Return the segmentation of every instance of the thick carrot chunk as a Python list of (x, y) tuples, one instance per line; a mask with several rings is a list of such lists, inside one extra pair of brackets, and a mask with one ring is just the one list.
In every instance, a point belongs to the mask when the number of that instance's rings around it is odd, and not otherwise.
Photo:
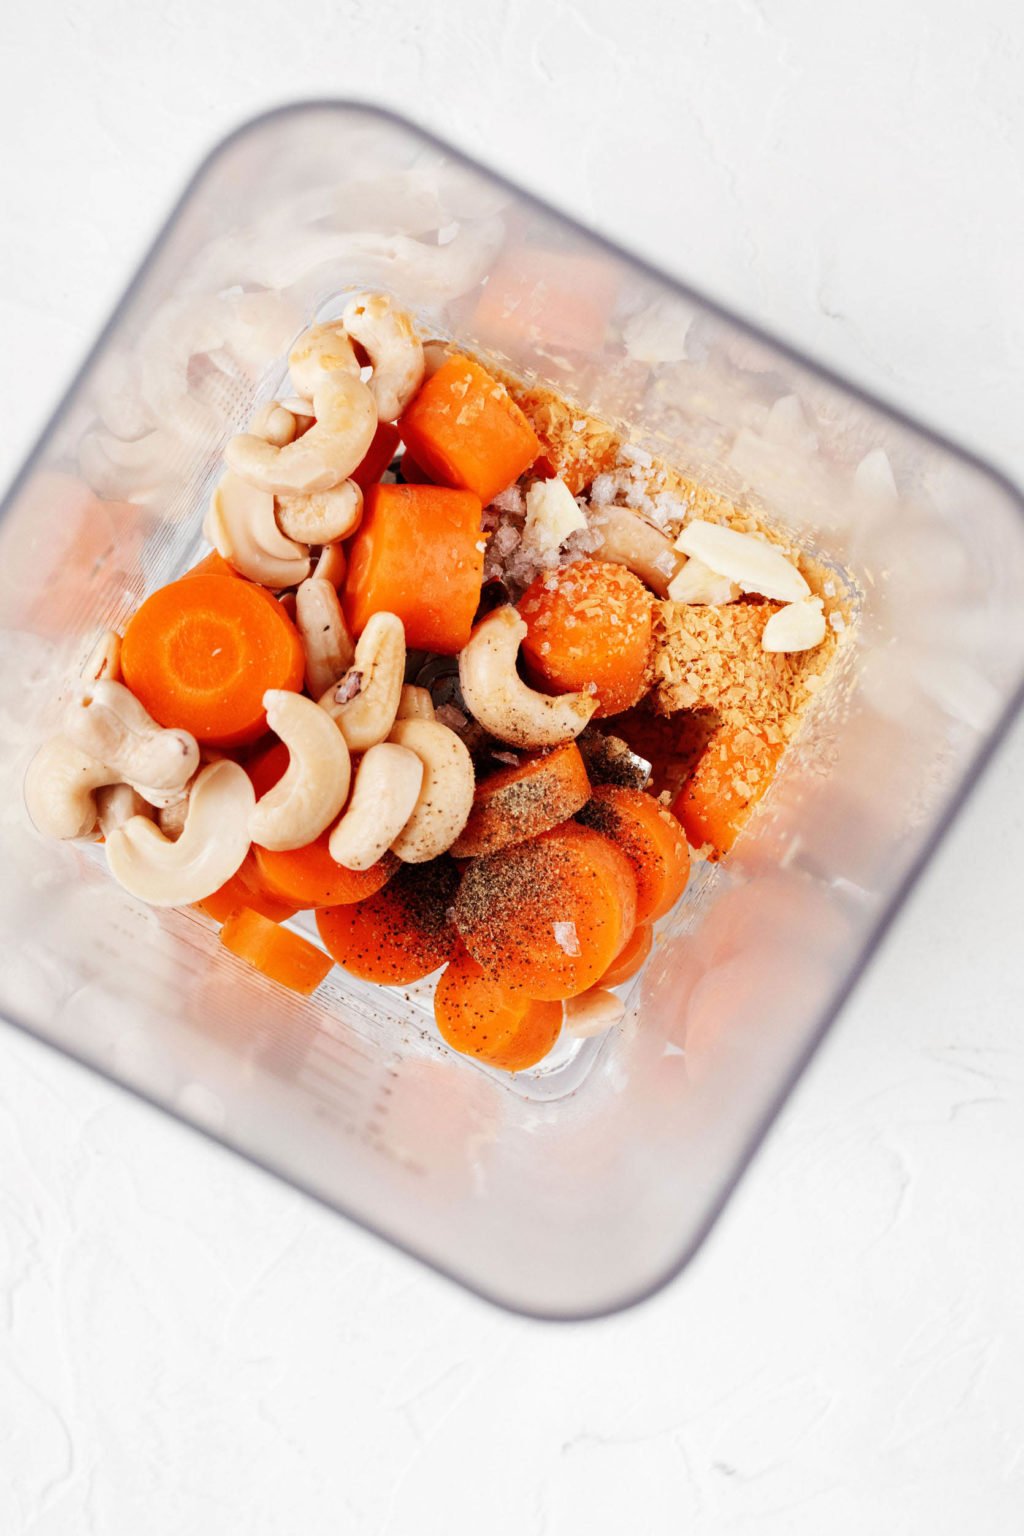
[(302, 995), (310, 995), (325, 978), (333, 964), (330, 957), (303, 937), (281, 928), (273, 921), (251, 909), (242, 909), (231, 915), (221, 930), (220, 941), (228, 950), (272, 980)]
[(500, 491), (513, 484), (540, 454), (540, 443), (525, 415), (512, 399), (506, 387), (472, 359), (460, 355), (450, 358), (424, 383), (399, 422), (403, 442), (430, 478), (442, 484), (471, 490), (485, 505)]
[(613, 841), (629, 859), (637, 885), (637, 923), (647, 923), (665, 915), (680, 897), (686, 885), (689, 872), (689, 852), (683, 829), (675, 815), (651, 795), (639, 790), (606, 785), (596, 788), (593, 796), (579, 814), (579, 820)]
[(673, 811), (681, 822), (692, 847), (709, 847), (711, 858), (716, 859), (730, 850), (744, 824), (772, 781), (783, 748), (748, 729), (722, 725), (713, 736), (703, 753), (691, 778), (673, 805)]
[(530, 841), (473, 861), (463, 876), (455, 906), (455, 922), (467, 951), (501, 984), (535, 998), (554, 1000), (575, 996), (595, 983), (619, 954), (635, 923), (636, 885), (629, 862), (616, 846), (594, 831), (569, 822)]
[(596, 716), (614, 715), (633, 706), (645, 691), (652, 633), (653, 596), (636, 577), (622, 566), (588, 559), (536, 578), (517, 606), (529, 629), (521, 647), (530, 675), (539, 686), (556, 693), (589, 689), (599, 700)]
[(393, 423), (379, 422), (369, 448), (363, 459), (350, 476), (365, 492), (372, 485), (378, 482), (389, 467), (395, 455), (400, 439), (399, 429)]
[(268, 890), (261, 879), (254, 853), (250, 850), (238, 871), (219, 889), (196, 904), (198, 908), (216, 921), (223, 923), (235, 912), (246, 907), (273, 921), (280, 923), (293, 916), (299, 909), (298, 905), (283, 901)]
[(591, 793), (590, 784), (580, 751), (574, 743), (568, 743), (542, 755), (529, 757), (517, 766), (502, 769), (478, 781), (469, 820), (452, 850), (457, 857), (481, 856), (539, 835), (571, 817), (584, 806)]
[(451, 958), (458, 938), (449, 914), (459, 879), (458, 868), (450, 858), (443, 857), (422, 865), (404, 864), (391, 882), (380, 891), (357, 903), (317, 911), (316, 919), (321, 938), (336, 962), (355, 976), (385, 985), (404, 985), (427, 975)]
[(485, 545), (480, 500), (472, 492), (445, 487), (391, 484), (372, 486), (367, 493), (362, 522), (349, 547), (349, 566), (343, 597), (346, 619), (357, 637), (375, 612), (388, 611), (403, 619), (408, 647), (454, 655), (467, 643), (481, 591)]
[(304, 654), (300, 636), (280, 604), (264, 589), (249, 582), (209, 573), (194, 573), (155, 591), (141, 606), (126, 626), (121, 653), (121, 665), (125, 683), (160, 725), (186, 728), (202, 742), (225, 746), (254, 741), (267, 727), (262, 695), (269, 689), (301, 689), (304, 672)]
[(605, 974), (601, 978), (599, 984), (603, 989), (619, 985), (629, 979), (640, 970), (651, 950), (653, 943), (653, 930), (650, 923), (638, 923), (632, 935)]
[(501, 985), (463, 949), (458, 951), (438, 980), (434, 1001), (435, 1016), (441, 1036), (454, 1049), (512, 1072), (534, 1065), (548, 1053), (561, 1031), (562, 1011), (560, 1002), (531, 1000), (521, 992)]

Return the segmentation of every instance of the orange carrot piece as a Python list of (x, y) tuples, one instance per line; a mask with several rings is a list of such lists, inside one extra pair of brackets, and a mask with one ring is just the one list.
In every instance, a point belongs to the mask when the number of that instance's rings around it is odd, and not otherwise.
[(214, 575), (242, 579), (234, 569), (216, 550), (212, 550), (194, 566), (184, 573), (183, 578), (204, 575)]
[(481, 503), (472, 492), (445, 487), (386, 485), (371, 486), (366, 496), (362, 521), (349, 546), (349, 568), (342, 599), (349, 628), (358, 637), (372, 614), (381, 611), (395, 612), (404, 622), (408, 647), (455, 655), (468, 641), (481, 590), (485, 544)]
[(471, 322), (472, 335), (512, 353), (526, 343), (592, 353), (601, 348), (618, 286), (616, 273), (608, 260), (521, 243), (503, 252), (482, 290)]
[(450, 358), (424, 383), (400, 420), (401, 435), (408, 449), (433, 481), (472, 491), (485, 504), (510, 485), (536, 460), (541, 446), (526, 416), (512, 399), (506, 387), (472, 359), (459, 355)]
[(317, 912), (316, 919), (321, 938), (336, 962), (355, 976), (385, 985), (402, 985), (423, 978), (451, 958), (458, 939), (449, 915), (460, 875), (454, 862), (444, 856), (423, 865), (404, 864), (391, 882), (381, 890), (356, 904), (326, 908)]
[(261, 879), (254, 853), (250, 850), (238, 871), (219, 889), (196, 904), (198, 908), (216, 921), (223, 923), (236, 911), (248, 908), (277, 923), (286, 921), (299, 910), (297, 905), (281, 901), (266, 888)]
[(461, 947), (439, 978), (434, 999), (435, 1018), (442, 1038), (455, 1050), (512, 1072), (534, 1065), (548, 1053), (561, 1031), (562, 1011), (560, 1002), (532, 1000), (495, 980)]
[(455, 905), (455, 922), (466, 949), (497, 981), (534, 999), (557, 1000), (578, 995), (596, 982), (621, 951), (635, 924), (636, 886), (629, 862), (616, 846), (597, 833), (570, 821), (535, 839), (473, 861), (463, 875)]
[(614, 715), (633, 706), (645, 691), (652, 633), (653, 597), (637, 577), (621, 566), (587, 559), (536, 578), (517, 607), (529, 630), (521, 645), (529, 674), (538, 685), (556, 694), (590, 688), (599, 699), (596, 716)]
[(619, 985), (636, 974), (647, 959), (653, 944), (653, 930), (650, 923), (638, 923), (631, 936), (610, 967), (600, 979), (599, 984), (603, 989)]
[(400, 460), (399, 467), (403, 482), (411, 484), (424, 484), (431, 483), (431, 477), (416, 461), (411, 453), (406, 450)]
[(189, 729), (201, 742), (227, 746), (253, 741), (267, 728), (262, 696), (267, 689), (301, 689), (304, 673), (304, 654), (300, 636), (283, 609), (267, 591), (247, 581), (207, 573), (188, 576), (157, 590), (144, 602), (126, 626), (120, 661), (126, 684), (160, 725)]
[(243, 908), (229, 916), (220, 933), (220, 942), (232, 953), (277, 983), (304, 996), (310, 995), (325, 978), (333, 964), (331, 958), (305, 938), (281, 928), (274, 922), (253, 909)]
[(673, 813), (652, 796), (640, 790), (604, 785), (596, 788), (591, 799), (579, 814), (579, 822), (596, 830), (616, 844), (629, 859), (637, 885), (637, 923), (652, 922), (667, 913), (683, 893), (689, 876), (689, 852), (683, 828)]
[(489, 775), (478, 782), (469, 821), (451, 850), (458, 857), (482, 856), (538, 835), (569, 819), (586, 804), (592, 790), (580, 752), (575, 743), (567, 743), (542, 755), (529, 757), (515, 767), (507, 767)]
[(331, 857), (328, 846), (331, 828), (327, 828), (316, 840), (298, 849), (285, 851), (269, 850), (254, 844), (253, 850), (261, 882), (266, 889), (282, 901), (291, 902), (302, 909), (337, 906), (360, 902), (381, 890), (398, 870), (398, 859), (388, 851), (369, 869), (356, 871), (343, 867)]
[(394, 423), (379, 422), (369, 448), (363, 459), (350, 476), (364, 492), (372, 485), (378, 482), (390, 466), (400, 441), (400, 432)]
[(770, 785), (783, 749), (750, 730), (722, 725), (713, 736), (704, 751), (691, 778), (674, 803), (673, 810), (683, 827), (692, 847), (710, 849), (710, 856), (714, 861), (730, 850), (756, 804)]

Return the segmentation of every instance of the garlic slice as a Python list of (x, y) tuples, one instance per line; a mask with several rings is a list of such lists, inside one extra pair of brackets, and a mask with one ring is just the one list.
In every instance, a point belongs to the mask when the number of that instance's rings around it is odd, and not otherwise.
[(823, 599), (819, 597), (809, 597), (782, 607), (767, 620), (762, 635), (762, 649), (768, 652), (783, 652), (788, 653), (806, 651), (819, 645), (825, 637), (826, 623), (823, 608)]
[(808, 596), (811, 590), (803, 576), (778, 548), (752, 535), (697, 519), (685, 526), (676, 541), (675, 548), (700, 560), (714, 572), (736, 583), (742, 590), (782, 602), (796, 601)]
[(721, 605), (729, 603), (740, 596), (740, 587), (728, 578), (717, 573), (698, 557), (689, 557), (668, 586), (667, 595), (671, 601), (696, 605)]

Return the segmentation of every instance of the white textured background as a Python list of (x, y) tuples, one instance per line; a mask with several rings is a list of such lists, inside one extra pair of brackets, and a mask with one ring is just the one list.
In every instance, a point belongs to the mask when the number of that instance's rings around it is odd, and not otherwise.
[[(964, 816), (702, 1256), (676, 1287), (631, 1315), (578, 1328), (527, 1324), (492, 1311), (68, 1064), (0, 1028), (0, 1534), (8, 1536), (386, 1536), (1018, 1536), (1024, 1526), (1024, 1218), (1024, 969), (1021, 912), (1023, 735), (1019, 729)], [(860, 0), (854, 7), (811, 0), (443, 0), (174, 0), (34, 0), (5, 9), (0, 42), (0, 477), (10, 474), (191, 168), (219, 134), (262, 107), (302, 95), (355, 95), (400, 109), (1024, 476), (1021, 24), (1012, 0)]]

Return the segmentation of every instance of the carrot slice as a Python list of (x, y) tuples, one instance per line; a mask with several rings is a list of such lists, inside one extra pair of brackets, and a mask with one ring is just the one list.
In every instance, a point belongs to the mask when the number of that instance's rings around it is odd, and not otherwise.
[(372, 485), (379, 481), (391, 464), (400, 441), (400, 432), (394, 423), (379, 422), (369, 448), (363, 459), (350, 476), (365, 492)]
[(349, 547), (349, 568), (342, 599), (349, 627), (358, 637), (374, 612), (395, 612), (404, 622), (408, 647), (448, 654), (456, 654), (468, 641), (481, 590), (485, 547), (480, 500), (471, 492), (444, 487), (390, 484), (373, 486), (367, 492), (361, 524)]
[(650, 923), (638, 923), (629, 939), (609, 968), (600, 979), (599, 986), (606, 988), (619, 985), (636, 974), (644, 963), (651, 950), (653, 942), (653, 930)]
[(674, 803), (673, 810), (681, 822), (691, 846), (708, 848), (713, 861), (731, 849), (740, 831), (771, 782), (783, 749), (747, 728), (722, 725), (714, 735), (699, 760), (691, 778)]
[(355, 976), (385, 985), (403, 985), (422, 978), (450, 959), (458, 939), (449, 915), (459, 879), (458, 867), (445, 856), (421, 865), (403, 865), (392, 881), (380, 891), (355, 904), (318, 910), (316, 919), (321, 938), (336, 962)]
[(568, 743), (540, 756), (529, 757), (517, 766), (501, 769), (477, 782), (470, 819), (451, 850), (459, 858), (485, 855), (536, 836), (569, 819), (584, 806), (591, 793), (590, 784), (581, 754), (575, 743)]
[(216, 550), (213, 550), (184, 574), (183, 578), (204, 575), (214, 575), (242, 579), (234, 569)]
[(579, 820), (614, 842), (629, 859), (637, 885), (637, 923), (651, 922), (667, 913), (685, 889), (689, 873), (689, 852), (683, 829), (671, 811), (652, 796), (640, 790), (605, 785), (596, 788), (592, 798), (579, 814)]
[(634, 705), (645, 691), (652, 632), (653, 597), (636, 576), (621, 566), (589, 559), (537, 577), (518, 604), (518, 611), (529, 628), (521, 649), (534, 682), (554, 693), (591, 688), (599, 700), (596, 716), (614, 715)]
[(504, 986), (490, 975), (461, 947), (440, 976), (434, 996), (434, 1015), (442, 1038), (454, 1049), (510, 1071), (521, 1070), (535, 1064), (548, 1053), (561, 1031), (562, 1009), (559, 1002), (530, 1000), (521, 992)]
[(401, 435), (409, 451), (434, 481), (472, 491), (485, 504), (515, 481), (533, 463), (540, 451), (540, 443), (524, 413), (516, 405), (505, 386), (472, 359), (459, 355), (450, 358), (424, 383), (400, 420)]
[(229, 579), (210, 573), (189, 575), (157, 590), (144, 602), (126, 626), (120, 661), (126, 684), (160, 725), (186, 728), (203, 742), (227, 746), (253, 741), (267, 728), (262, 696), (267, 689), (301, 689), (304, 672), (304, 654), (300, 636), (279, 603), (265, 590), (243, 579)]
[(232, 953), (274, 981), (302, 995), (309, 996), (325, 978), (333, 964), (331, 958), (305, 938), (281, 928), (274, 922), (253, 909), (244, 908), (230, 915), (220, 932), (220, 942)]
[(261, 882), (265, 888), (280, 900), (293, 903), (300, 908), (328, 907), (360, 902), (383, 888), (398, 869), (398, 859), (389, 851), (367, 870), (355, 871), (343, 867), (331, 857), (328, 846), (331, 828), (327, 828), (316, 840), (298, 849), (285, 851), (270, 850), (254, 844), (253, 850)]
[(596, 982), (620, 952), (635, 923), (636, 885), (629, 862), (616, 846), (591, 829), (569, 822), (535, 839), (474, 861), (464, 873), (455, 904), (455, 922), (466, 949), (497, 981), (532, 998), (556, 1000), (578, 995)]
[(219, 889), (195, 905), (215, 921), (223, 923), (235, 912), (247, 907), (276, 923), (284, 922), (300, 909), (295, 905), (281, 901), (263, 885), (254, 853), (250, 850), (238, 871)]

